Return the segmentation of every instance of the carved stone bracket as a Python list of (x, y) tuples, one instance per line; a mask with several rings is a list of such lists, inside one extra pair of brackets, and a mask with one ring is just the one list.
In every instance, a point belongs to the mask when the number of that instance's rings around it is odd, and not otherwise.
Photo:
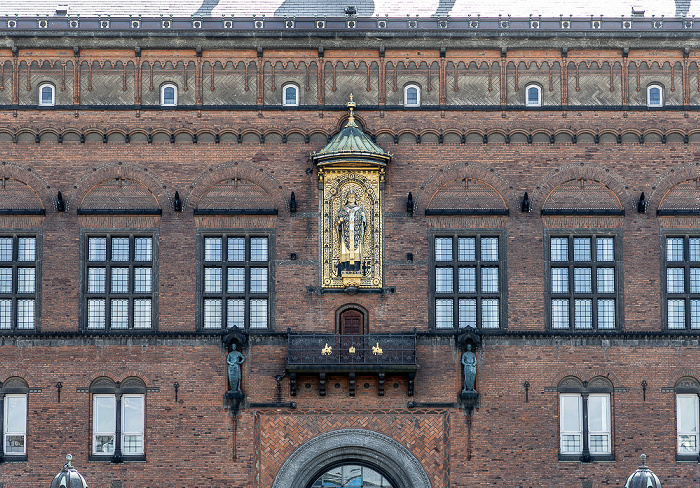
[(243, 330), (235, 326), (226, 334), (222, 336), (222, 342), (226, 349), (230, 349), (231, 345), (236, 344), (241, 351), (246, 345), (248, 341), (248, 334)]
[(231, 390), (224, 394), (224, 402), (229, 408), (231, 412), (234, 416), (238, 414), (240, 409), (241, 404), (245, 398), (245, 393), (238, 391), (231, 391)]
[(462, 333), (457, 336), (457, 345), (462, 349), (466, 349), (467, 344), (471, 344), (474, 351), (481, 347), (482, 339), (481, 334), (477, 330), (473, 329), (469, 329)]
[(459, 394), (459, 399), (462, 406), (465, 410), (467, 415), (471, 416), (475, 408), (480, 408), (480, 394), (475, 391), (464, 391)]

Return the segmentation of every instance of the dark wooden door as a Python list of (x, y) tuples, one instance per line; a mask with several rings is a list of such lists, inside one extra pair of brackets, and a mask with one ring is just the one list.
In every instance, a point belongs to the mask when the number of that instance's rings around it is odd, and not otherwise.
[(343, 363), (362, 363), (364, 355), (364, 315), (359, 310), (350, 309), (341, 313), (340, 318), (340, 327), (339, 327), (341, 347), (341, 355)]

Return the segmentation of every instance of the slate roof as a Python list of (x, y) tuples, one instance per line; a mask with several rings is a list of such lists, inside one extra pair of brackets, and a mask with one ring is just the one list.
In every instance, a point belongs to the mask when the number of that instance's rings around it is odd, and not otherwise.
[(346, 6), (355, 6), (358, 16), (363, 17), (387, 15), (391, 17), (449, 15), (453, 17), (481, 16), (492, 17), (511, 15), (515, 17), (541, 16), (546, 17), (572, 16), (579, 17), (600, 16), (611, 17), (630, 16), (633, 8), (645, 11), (645, 16), (667, 17), (700, 15), (700, 0), (543, 0), (531, 1), (499, 0), (368, 0), (259, 0), (248, 2), (237, 0), (99, 0), (3, 0), (0, 4), (0, 15), (14, 16), (55, 15), (58, 5), (66, 6), (70, 16), (93, 17), (98, 15), (125, 16), (131, 15), (188, 17), (192, 15), (217, 17), (233, 15), (247, 17), (254, 15), (311, 17), (316, 16), (344, 17)]

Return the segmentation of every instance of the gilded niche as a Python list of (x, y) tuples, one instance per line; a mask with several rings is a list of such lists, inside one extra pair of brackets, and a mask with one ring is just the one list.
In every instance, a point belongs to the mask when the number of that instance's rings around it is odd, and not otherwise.
[(321, 283), (323, 288), (381, 288), (383, 284), (382, 273), (383, 227), (382, 198), (385, 167), (392, 157), (372, 142), (355, 123), (353, 113), (355, 105), (352, 98), (348, 105), (350, 112), (347, 124), (321, 151), (312, 154), (312, 159), (319, 168), (321, 200), (320, 250), (321, 254)]

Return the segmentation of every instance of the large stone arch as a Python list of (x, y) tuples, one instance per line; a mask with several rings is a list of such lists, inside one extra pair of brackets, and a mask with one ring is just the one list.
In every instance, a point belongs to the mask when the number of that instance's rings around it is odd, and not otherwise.
[(325, 470), (334, 465), (349, 463), (357, 463), (369, 465), (385, 473), (397, 484), (396, 488), (432, 488), (427, 474), (419, 462), (410, 451), (393, 439), (377, 432), (359, 429), (345, 429), (322, 434), (308, 441), (297, 449), (285, 462), (278, 473), (272, 488), (306, 488)]
[[(18, 206), (16, 201), (9, 204), (4, 208), (35, 208), (40, 207), (46, 209), (50, 209), (54, 206), (53, 195), (51, 192), (50, 186), (46, 180), (28, 167), (24, 167), (10, 162), (3, 162), (0, 166), (0, 178), (6, 178), (10, 180), (14, 180), (19, 186), (26, 186), (27, 199), (23, 199), (29, 206)], [(33, 200), (35, 200), (35, 204), (28, 204)], [(29, 196), (30, 192), (33, 196)]]
[(673, 168), (660, 177), (652, 186), (652, 190), (647, 199), (647, 201), (657, 206), (657, 208), (674, 209), (680, 208), (693, 209), (700, 207), (697, 200), (700, 192), (696, 191), (689, 191), (688, 185), (694, 182), (697, 187), (697, 182), (700, 177), (700, 163), (691, 163), (684, 166)]

